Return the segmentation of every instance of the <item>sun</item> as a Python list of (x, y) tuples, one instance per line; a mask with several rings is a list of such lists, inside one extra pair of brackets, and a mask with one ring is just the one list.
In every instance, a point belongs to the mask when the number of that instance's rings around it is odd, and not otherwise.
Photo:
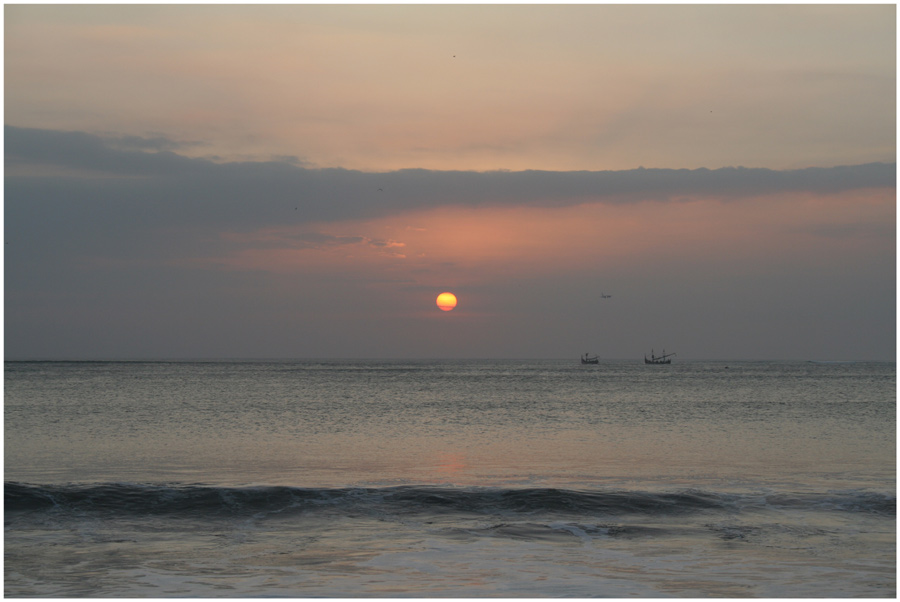
[(450, 311), (454, 309), (457, 304), (457, 300), (456, 296), (452, 293), (448, 292), (444, 292), (439, 294), (436, 300), (436, 303), (439, 308), (444, 311)]

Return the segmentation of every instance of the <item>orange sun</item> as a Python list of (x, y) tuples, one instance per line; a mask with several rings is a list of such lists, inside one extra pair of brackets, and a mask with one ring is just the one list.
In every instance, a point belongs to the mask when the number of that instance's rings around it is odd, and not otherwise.
[(444, 311), (451, 311), (456, 307), (457, 303), (457, 299), (455, 295), (449, 292), (443, 292), (436, 298), (436, 303), (439, 308)]

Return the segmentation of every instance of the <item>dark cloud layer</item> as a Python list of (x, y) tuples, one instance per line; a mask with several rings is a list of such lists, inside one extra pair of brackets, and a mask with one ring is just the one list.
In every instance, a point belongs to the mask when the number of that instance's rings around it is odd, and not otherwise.
[[(736, 167), (716, 169), (637, 169), (621, 171), (554, 172), (533, 170), (513, 172), (437, 171), (410, 169), (384, 173), (370, 173), (336, 168), (308, 169), (291, 162), (240, 162), (222, 163), (179, 155), (168, 149), (178, 146), (160, 138), (115, 137), (105, 138), (85, 133), (6, 127), (7, 203), (41, 200), (47, 202), (64, 195), (71, 202), (85, 203), (111, 210), (110, 203), (131, 204), (149, 219), (176, 219), (189, 223), (258, 225), (302, 221), (325, 221), (374, 217), (444, 205), (474, 206), (491, 205), (561, 206), (589, 202), (619, 203), (650, 200), (664, 201), (703, 196), (726, 200), (764, 194), (796, 192), (834, 193), (859, 188), (896, 186), (896, 165), (882, 163), (785, 171)], [(68, 176), (36, 176), (42, 167), (68, 169)], [(31, 167), (30, 175), (16, 175), (23, 166)]]

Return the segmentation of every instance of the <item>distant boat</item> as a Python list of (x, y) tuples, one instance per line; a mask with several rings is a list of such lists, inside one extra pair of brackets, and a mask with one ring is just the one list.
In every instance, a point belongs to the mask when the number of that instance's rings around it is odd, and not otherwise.
[(664, 349), (662, 356), (655, 356), (651, 349), (651, 355), (649, 359), (645, 354), (644, 358), (645, 364), (652, 364), (656, 365), (667, 364), (671, 364), (671, 357), (677, 354), (674, 353), (666, 354)]
[(597, 355), (591, 356), (586, 352), (581, 358), (581, 364), (599, 364), (599, 358)]

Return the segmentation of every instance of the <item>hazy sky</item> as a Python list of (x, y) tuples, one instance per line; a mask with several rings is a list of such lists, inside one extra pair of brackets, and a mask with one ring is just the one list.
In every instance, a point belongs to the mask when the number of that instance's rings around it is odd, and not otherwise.
[[(605, 358), (635, 358), (664, 348), (685, 359), (894, 359), (896, 337), (896, 22), (894, 5), (492, 5), (147, 5), (5, 5), (5, 353), (7, 358), (218, 358), (222, 357), (567, 358), (590, 352)], [(445, 289), (458, 295), (457, 309), (440, 312), (434, 298)]]

